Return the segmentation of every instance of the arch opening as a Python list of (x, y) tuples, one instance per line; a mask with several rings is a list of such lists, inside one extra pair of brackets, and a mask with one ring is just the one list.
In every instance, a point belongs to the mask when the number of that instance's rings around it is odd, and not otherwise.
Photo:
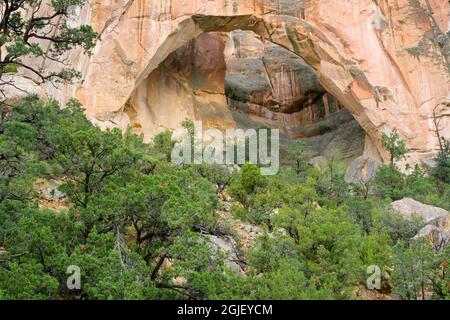
[[(157, 21), (140, 14), (137, 19), (130, 13), (129, 19), (119, 21), (120, 28), (116, 28), (117, 33), (109, 33), (94, 56), (99, 58), (90, 65), (83, 85), (77, 89), (77, 96), (86, 108), (88, 117), (104, 127), (112, 126), (127, 127), (133, 115), (123, 111), (129, 109), (128, 102), (141, 85), (171, 54), (189, 43), (203, 33), (214, 32), (231, 32), (237, 30), (251, 31), (258, 35), (262, 41), (278, 45), (304, 60), (314, 71), (321, 85), (348, 110), (366, 134), (365, 154), (375, 158), (389, 159), (381, 143), (381, 132), (388, 132), (396, 128), (411, 150), (409, 162), (413, 163), (432, 151), (437, 142), (429, 135), (417, 135), (418, 128), (424, 132), (430, 131), (430, 122), (427, 117), (427, 109), (419, 106), (418, 98), (414, 96), (401, 72), (390, 65), (393, 56), (382, 50), (375, 55), (383, 61), (388, 60), (386, 69), (381, 71), (374, 70), (373, 62), (367, 64), (361, 55), (354, 55), (348, 49), (344, 39), (339, 39), (325, 26), (310, 18), (268, 12), (263, 14), (256, 13), (255, 8), (242, 6), (231, 12), (224, 13), (207, 8), (195, 10), (189, 13), (172, 15), (170, 20)], [(111, 87), (109, 74), (114, 74), (114, 91), (96, 90)], [(139, 32), (131, 37), (127, 36), (129, 26), (136, 26)], [(153, 39), (151, 33), (158, 29), (158, 39)], [(388, 72), (390, 77), (381, 77), (383, 72)], [(372, 38), (377, 34), (369, 33)], [(192, 12), (203, 12), (197, 15)]]
[(322, 86), (313, 68), (303, 59), (283, 47), (267, 41), (252, 31), (239, 29), (229, 32), (204, 32), (170, 54), (137, 86), (124, 108), (134, 132), (142, 134), (148, 141), (156, 134), (166, 129), (175, 129), (181, 127), (181, 122), (187, 118), (202, 121), (204, 129), (217, 128), (224, 131), (230, 128), (243, 128), (241, 129), (268, 127), (281, 130), (281, 148), (283, 152), (296, 140), (305, 140), (310, 147), (311, 156), (329, 156), (338, 150), (346, 161), (363, 154), (365, 139), (365, 132), (347, 109), (331, 94)]

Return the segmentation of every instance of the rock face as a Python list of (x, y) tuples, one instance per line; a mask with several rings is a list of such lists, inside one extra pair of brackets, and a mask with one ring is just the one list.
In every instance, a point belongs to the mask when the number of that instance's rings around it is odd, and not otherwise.
[(360, 156), (351, 162), (347, 170), (345, 177), (346, 182), (351, 183), (364, 183), (368, 182), (374, 178), (376, 174), (381, 163), (366, 156)]
[[(145, 0), (109, 2), (93, 1), (91, 15), (94, 27), (103, 34), (86, 70), (83, 85), (76, 90), (76, 94), (83, 102), (90, 117), (122, 126), (131, 123), (123, 108), (135, 91), (168, 56), (205, 32), (228, 32), (236, 30), (248, 30), (256, 33), (261, 41), (283, 47), (302, 59), (311, 67), (323, 87), (351, 113), (368, 135), (368, 142), (385, 158), (380, 141), (381, 132), (397, 128), (411, 150), (411, 162), (436, 150), (437, 142), (433, 134), (431, 117), (434, 107), (440, 103), (448, 103), (449, 66), (448, 24), (448, 1), (391, 0), (377, 1), (287, 0), (177, 1)], [(288, 85), (279, 87), (275, 84), (275, 96), (263, 105), (279, 105), (275, 109), (290, 111), (294, 101), (285, 91), (293, 88)], [(449, 108), (444, 106), (436, 112), (448, 122)], [(450, 135), (450, 125), (446, 125), (444, 135)], [(259, 100), (261, 96), (256, 93), (249, 101)], [(286, 78), (279, 78), (280, 83)]]
[[(231, 125), (238, 123), (236, 116), (223, 109), (229, 103), (233, 110), (243, 110), (259, 120), (274, 121), (282, 125), (288, 137), (315, 137), (321, 122), (338, 116), (344, 107), (366, 132), (365, 153), (386, 159), (380, 140), (381, 133), (397, 129), (411, 151), (409, 162), (414, 163), (433, 154), (439, 145), (433, 131), (432, 112), (442, 119), (442, 136), (450, 136), (449, 111), (449, 80), (450, 42), (447, 34), (449, 3), (444, 0), (224, 0), (217, 1), (203, 0), (127, 0), (105, 1), (89, 1), (80, 12), (80, 21), (91, 24), (102, 35), (92, 57), (81, 57), (76, 53), (72, 55), (73, 64), (85, 75), (82, 84), (48, 92), (63, 101), (72, 96), (79, 98), (85, 106), (89, 118), (103, 126), (133, 127), (149, 138), (162, 127), (176, 127), (181, 119), (188, 117), (207, 118), (210, 124)], [(198, 47), (191, 57), (200, 56), (199, 73), (194, 72), (192, 88), (187, 87), (185, 82), (168, 77), (173, 66), (165, 60), (180, 49), (193, 48), (193, 42), (204, 41), (210, 45)], [(221, 65), (208, 51), (212, 46), (224, 52), (224, 58)], [(208, 39), (197, 38), (205, 33), (220, 33)], [(221, 81), (226, 69), (227, 76), (223, 88)], [(193, 65), (182, 65), (187, 73)], [(251, 32), (252, 36), (244, 35), (239, 30)], [(281, 54), (280, 47), (290, 52)], [(200, 100), (190, 105), (191, 99)], [(343, 128), (338, 122), (333, 127)], [(336, 142), (345, 141), (348, 135)], [(261, 58), (261, 43), (264, 50)]]
[(30, 94), (39, 94), (39, 86), (37, 85), (31, 80), (24, 77), (16, 77), (7, 75), (3, 75), (2, 79), (6, 82), (13, 81), (15, 86), (6, 86), (3, 88), (5, 97), (7, 96), (6, 103), (13, 104), (20, 100), (25, 94), (25, 93)]

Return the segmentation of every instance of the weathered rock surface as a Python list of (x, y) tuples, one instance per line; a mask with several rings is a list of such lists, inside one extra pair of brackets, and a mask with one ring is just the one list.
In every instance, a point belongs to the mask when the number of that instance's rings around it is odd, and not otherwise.
[(433, 244), (436, 251), (442, 251), (444, 247), (450, 243), (450, 215), (447, 210), (437, 207), (423, 204), (411, 198), (405, 198), (401, 200), (393, 202), (391, 205), (393, 209), (403, 215), (405, 218), (410, 219), (415, 215), (422, 218), (425, 224), (425, 225), (413, 239), (417, 239), (423, 237), (427, 238)]
[(368, 182), (374, 178), (381, 163), (366, 156), (360, 156), (351, 162), (347, 169), (346, 176), (345, 174), (345, 179), (347, 183), (364, 183)]
[(27, 95), (40, 94), (39, 86), (35, 84), (32, 80), (22, 76), (7, 75), (3, 75), (2, 79), (5, 83), (10, 81), (14, 85), (6, 85), (2, 88), (4, 96), (6, 97), (6, 103), (11, 104), (15, 103), (25, 96)]
[[(228, 32), (239, 29), (250, 30), (257, 34), (263, 42), (273, 43), (287, 49), (304, 60), (314, 71), (323, 87), (352, 113), (382, 156), (386, 157), (380, 142), (381, 132), (397, 128), (411, 150), (410, 163), (436, 150), (437, 142), (432, 132), (431, 114), (436, 104), (448, 102), (449, 83), (448, 60), (448, 1), (427, 1), (389, 0), (376, 2), (369, 0), (354, 1), (348, 0), (270, 1), (254, 0), (226, 1), (174, 1), (169, 3), (158, 0), (148, 1), (122, 1), (110, 2), (92, 1), (92, 21), (96, 29), (103, 34), (86, 70), (84, 83), (77, 91), (77, 96), (83, 101), (90, 117), (112, 122), (116, 125), (125, 125), (128, 117), (124, 113), (124, 106), (136, 90), (159, 65), (173, 52), (182, 47), (204, 32)], [(294, 100), (285, 99), (285, 91), (276, 91), (273, 101), (282, 102), (280, 108), (288, 111)], [(448, 123), (449, 109), (444, 106), (437, 112)], [(122, 116), (123, 122), (117, 123), (117, 113)], [(449, 124), (443, 133), (449, 136), (450, 128)], [(283, 85), (283, 90), (291, 90), (289, 85)]]
[(433, 225), (426, 225), (425, 227), (421, 229), (417, 235), (413, 238), (415, 239), (419, 238), (424, 237), (428, 239), (433, 243), (435, 248), (437, 251), (441, 251), (446, 245), (450, 244), (450, 230), (442, 227), (437, 227)]
[(239, 261), (237, 254), (237, 249), (236, 243), (234, 239), (230, 237), (220, 237), (213, 235), (208, 235), (204, 238), (216, 253), (222, 252), (221, 253), (225, 254), (226, 260), (225, 258), (225, 263), (232, 269), (242, 275), (245, 275), (245, 273), (241, 266), (236, 262)]
[(449, 213), (447, 210), (430, 205), (426, 205), (415, 200), (410, 198), (406, 198), (393, 202), (391, 205), (393, 209), (401, 214), (406, 218), (411, 218), (414, 214), (422, 218), (423, 218), (425, 224), (431, 224), (440, 227), (444, 225), (448, 219)]
[[(349, 111), (367, 134), (365, 149), (387, 158), (380, 141), (381, 133), (397, 128), (411, 150), (409, 162), (414, 163), (433, 154), (437, 149), (438, 143), (433, 131), (432, 114), (437, 104), (436, 115), (442, 118), (443, 136), (450, 136), (449, 80), (450, 42), (447, 34), (449, 2), (440, 0), (359, 0), (261, 0), (193, 1), (131, 0), (101, 1), (89, 1), (79, 12), (79, 22), (90, 23), (102, 35), (92, 57), (83, 57), (76, 51), (68, 58), (84, 75), (82, 84), (56, 89), (47, 86), (45, 92), (63, 101), (72, 96), (78, 97), (84, 104), (89, 118), (100, 125), (126, 127), (134, 124), (147, 137), (151, 137), (159, 126), (175, 126), (182, 117), (200, 117), (196, 110), (185, 104), (191, 98), (190, 91), (158, 71), (167, 57), (203, 34), (212, 32), (227, 33), (238, 30), (250, 31), (255, 34), (252, 45), (236, 48), (236, 41), (224, 41), (225, 57), (233, 57), (233, 53), (258, 54), (259, 42), (269, 49), (262, 60), (236, 56), (220, 66), (216, 60), (208, 60), (207, 51), (199, 50), (201, 70), (215, 70), (203, 85), (210, 86), (212, 91), (200, 91), (196, 97), (205, 108), (201, 109), (204, 117), (217, 112), (224, 115), (212, 117), (207, 126), (220, 122), (233, 124), (237, 121), (223, 110), (225, 96), (218, 90), (224, 65), (231, 70), (229, 80), (223, 88), (232, 95), (231, 104), (239, 108), (243, 96), (251, 113), (266, 119), (277, 118), (289, 134), (300, 137), (315, 136), (298, 124), (298, 120), (323, 118), (323, 110), (344, 107)], [(254, 78), (249, 73), (246, 82), (238, 73), (242, 63), (255, 68)], [(273, 59), (281, 46), (293, 55), (281, 61)], [(321, 94), (316, 80), (310, 77), (313, 72), (327, 94)], [(140, 103), (129, 104), (137, 95)], [(308, 106), (311, 99), (316, 101), (314, 106)], [(178, 103), (178, 108), (171, 107)]]
[(124, 111), (129, 118), (133, 129), (137, 133), (143, 133), (147, 140), (160, 131), (170, 128), (178, 128), (185, 118), (201, 120), (205, 129), (213, 127), (224, 131), (229, 128), (253, 128), (268, 127), (280, 129), (282, 136), (282, 148), (286, 149), (292, 140), (305, 139), (311, 147), (312, 155), (329, 154), (336, 148), (347, 158), (351, 159), (362, 153), (364, 148), (364, 132), (350, 113), (332, 96), (327, 93), (310, 67), (300, 58), (282, 48), (262, 43), (251, 31), (237, 31), (229, 33), (204, 33), (170, 55), (137, 89), (127, 103)]

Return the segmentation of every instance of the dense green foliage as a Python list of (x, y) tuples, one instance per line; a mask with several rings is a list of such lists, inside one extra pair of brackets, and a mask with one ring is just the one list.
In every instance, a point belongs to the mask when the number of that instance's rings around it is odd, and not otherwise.
[(442, 138), (441, 146), (442, 147), (436, 159), (436, 166), (432, 171), (432, 175), (441, 182), (445, 184), (450, 184), (450, 139)]
[[(85, 5), (85, 0), (3, 0), (0, 4), (1, 15), (0, 20), (0, 93), (3, 94), (4, 89), (8, 86), (18, 87), (12, 80), (4, 75), (25, 71), (34, 76), (34, 80), (39, 83), (50, 82), (54, 83), (71, 81), (81, 75), (78, 71), (67, 66), (64, 54), (75, 48), (81, 48), (88, 54), (94, 47), (97, 35), (89, 25), (72, 26), (68, 19), (75, 13), (74, 9)], [(53, 63), (53, 68), (33, 63), (37, 59), (44, 59)], [(1, 95), (1, 99), (6, 98)]]
[[(344, 182), (345, 167), (337, 156), (321, 169), (309, 166), (306, 146), (298, 144), (291, 149), (292, 167), (284, 167), (277, 176), (262, 177), (257, 166), (246, 164), (239, 170), (210, 165), (174, 166), (169, 160), (173, 144), (170, 132), (160, 133), (149, 146), (138, 136), (117, 130), (101, 130), (88, 122), (77, 102), (73, 101), (62, 109), (54, 102), (44, 103), (34, 96), (24, 100), (5, 116), (0, 128), (0, 299), (243, 299), (353, 299), (356, 288), (365, 286), (368, 266), (377, 265), (383, 270), (382, 291), (404, 299), (450, 299), (448, 262), (450, 250), (438, 252), (425, 240), (410, 241), (422, 225), (421, 221), (408, 221), (388, 208), (392, 200), (408, 196), (450, 209), (450, 187), (440, 174), (427, 175), (418, 167), (410, 174), (401, 173), (394, 162), (382, 167), (369, 193)], [(224, 255), (216, 253), (207, 240), (208, 236), (234, 232), (224, 226), (220, 218), (220, 196), (225, 192), (232, 197), (234, 218), (258, 225), (263, 230), (246, 255), (246, 277), (240, 275), (228, 266)], [(58, 211), (47, 207), (39, 201), (37, 183), (51, 179), (61, 181), (59, 190), (66, 195), (66, 207)], [(80, 266), (82, 284), (80, 290), (68, 290), (66, 269), (71, 265)]]

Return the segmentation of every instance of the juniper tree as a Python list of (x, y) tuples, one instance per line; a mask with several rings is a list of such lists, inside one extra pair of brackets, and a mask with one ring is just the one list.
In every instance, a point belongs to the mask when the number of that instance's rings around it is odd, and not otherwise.
[(404, 158), (408, 152), (405, 142), (401, 139), (396, 128), (388, 135), (383, 133), (381, 138), (383, 147), (389, 152), (390, 156), (390, 162), (392, 166), (395, 162)]
[[(79, 72), (67, 66), (64, 54), (75, 48), (81, 47), (88, 54), (94, 46), (97, 35), (89, 25), (82, 25), (73, 27), (67, 22), (76, 7), (84, 6), (85, 0), (1, 0), (0, 5), (0, 93), (5, 98), (5, 90), (8, 85), (21, 90), (8, 75), (20, 72), (27, 71), (32, 74), (33, 80), (39, 84), (47, 82), (53, 83), (70, 81), (79, 76)], [(56, 65), (56, 69), (48, 68), (42, 64), (37, 64), (35, 59), (42, 59), (50, 61)]]

